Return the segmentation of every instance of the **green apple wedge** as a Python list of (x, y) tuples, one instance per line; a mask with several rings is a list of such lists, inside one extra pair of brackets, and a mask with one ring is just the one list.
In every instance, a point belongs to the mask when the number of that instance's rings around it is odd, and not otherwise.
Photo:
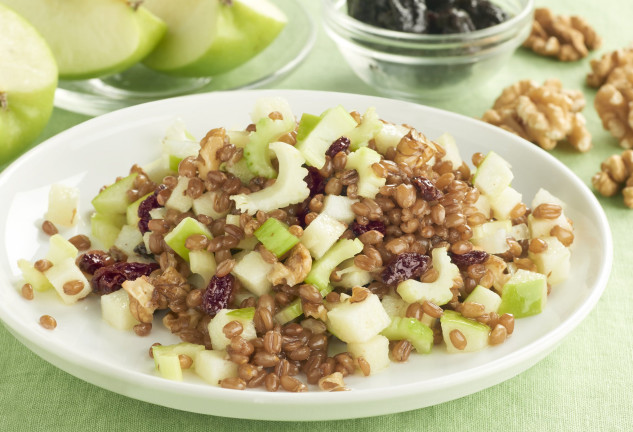
[(57, 67), (51, 51), (44, 40), (30, 24), (16, 13), (0, 4), (0, 66), (0, 165), (10, 161), (29, 146), (45, 126), (52, 112), (54, 94), (57, 83)]
[(64, 79), (88, 79), (120, 72), (137, 63), (153, 50), (166, 33), (167, 25), (142, 6), (138, 6), (141, 2), (117, 0), (0, 0), (14, 9), (32, 23), (44, 37), (50, 46), (59, 66), (59, 78)]
[(143, 5), (168, 24), (168, 31), (166, 36), (157, 47), (144, 61), (145, 65), (160, 72), (180, 76), (210, 76), (220, 74), (241, 65), (259, 53), (273, 41), (286, 25), (287, 20), (284, 14), (273, 4), (266, 0), (145, 0)]

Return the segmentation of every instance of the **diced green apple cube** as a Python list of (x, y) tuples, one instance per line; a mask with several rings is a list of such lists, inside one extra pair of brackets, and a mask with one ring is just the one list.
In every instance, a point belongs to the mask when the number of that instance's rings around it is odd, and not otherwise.
[(295, 121), (295, 117), (289, 103), (286, 99), (279, 97), (262, 97), (256, 101), (250, 116), (253, 123), (257, 123), (260, 119), (268, 117), (270, 113), (276, 112), (280, 113), (284, 119), (287, 119)]
[(505, 188), (509, 186), (513, 178), (510, 164), (495, 152), (491, 150), (481, 163), (474, 174), (473, 182), (474, 186), (482, 192), (490, 197), (497, 197)]
[(382, 154), (386, 154), (389, 148), (395, 148), (405, 135), (406, 136), (411, 129), (404, 126), (390, 123), (385, 123), (380, 131), (378, 132), (374, 138), (377, 150)]
[(326, 195), (323, 202), (323, 208), (320, 214), (325, 214), (345, 224), (349, 224), (354, 220), (356, 216), (352, 209), (352, 205), (359, 200), (349, 198), (349, 197), (338, 195)]
[[(346, 134), (357, 126), (356, 120), (341, 106), (338, 106), (325, 111), (317, 123), (313, 116), (309, 117), (302, 117), (299, 127), (299, 131), (305, 130), (310, 132), (298, 134), (296, 147), (302, 154), (308, 165), (321, 169), (325, 163), (325, 153), (333, 142), (342, 136), (346, 136)], [(304, 121), (309, 122), (309, 127), (301, 127)]]
[[(440, 319), (443, 337), (448, 353), (471, 352), (478, 351), (489, 345), (488, 340), (490, 331), (490, 327), (486, 325), (464, 317), (457, 312), (450, 310), (445, 310)], [(451, 340), (450, 333), (455, 330), (459, 330), (466, 340), (466, 346), (461, 350), (454, 346)]]
[(143, 242), (143, 236), (139, 230), (137, 225), (124, 225), (121, 229), (113, 245), (123, 252), (129, 257), (133, 256), (138, 255), (135, 250), (136, 247)]
[(321, 213), (305, 228), (301, 240), (303, 244), (310, 252), (313, 257), (317, 259), (322, 257), (327, 251), (340, 237), (347, 229), (346, 225), (331, 217), (326, 214)]
[(189, 252), (189, 264), (192, 272), (201, 276), (205, 287), (207, 286), (210, 280), (215, 273), (217, 267), (214, 255), (211, 251), (204, 250), (194, 250)]
[[(357, 286), (364, 286), (370, 283), (373, 279), (371, 273), (358, 267), (353, 264), (353, 260), (347, 260), (341, 267), (343, 268), (337, 271), (342, 280), (333, 283), (333, 286), (351, 289)], [(349, 263), (349, 265), (345, 264)]]
[(48, 210), (46, 214), (46, 219), (56, 225), (65, 226), (69, 227), (75, 225), (78, 218), (78, 211), (79, 191), (77, 188), (58, 184), (52, 184), (49, 193)]
[(548, 237), (551, 235), (551, 231), (554, 227), (558, 226), (567, 230), (573, 233), (573, 228), (563, 212), (562, 214), (555, 219), (535, 218), (533, 214), (528, 215), (528, 225), (531, 238), (537, 238)]
[(23, 259), (19, 259), (17, 264), (22, 273), (25, 282), (32, 285), (35, 290), (40, 292), (48, 290), (53, 288), (51, 284), (41, 271), (36, 270), (31, 262)]
[(443, 147), (446, 153), (442, 160), (451, 161), (453, 169), (457, 169), (462, 165), (463, 161), (460, 155), (458, 147), (454, 138), (450, 133), (445, 133), (437, 138), (436, 142)]
[(219, 212), (215, 210), (215, 202), (219, 194), (215, 191), (206, 192), (192, 202), (192, 208), (195, 215), (199, 215), (201, 214), (206, 215), (214, 219), (217, 219), (225, 216), (227, 212)]
[(182, 213), (189, 211), (192, 207), (193, 203), (193, 199), (186, 193), (188, 188), (190, 178), (184, 176), (178, 177), (178, 183), (174, 188), (169, 198), (165, 203), (165, 208), (169, 209), (173, 209), (178, 211)]
[(371, 199), (375, 198), (381, 187), (386, 184), (386, 178), (379, 177), (373, 170), (372, 165), (380, 162), (382, 158), (380, 154), (373, 150), (367, 147), (362, 147), (357, 150), (349, 154), (347, 160), (346, 169), (355, 169), (359, 175), (358, 184), (358, 195), (367, 198)]
[(486, 195), (482, 194), (480, 194), (478, 200), (474, 203), (474, 207), (488, 219), (491, 217), (491, 209), (490, 200)]
[(127, 191), (133, 188), (134, 182), (138, 174), (137, 173), (133, 173), (119, 180), (113, 184), (107, 187), (98, 194), (92, 201), (92, 205), (98, 213), (105, 214), (125, 214), (128, 206), (130, 203), (127, 195)]
[(273, 268), (273, 264), (269, 263), (264, 260), (259, 252), (255, 251), (250, 251), (236, 263), (232, 271), (233, 275), (237, 277), (243, 287), (252, 293), (259, 297), (270, 292), (272, 288), (272, 284), (267, 277), (267, 276)]
[(434, 282), (426, 283), (411, 279), (406, 280), (397, 285), (397, 291), (404, 301), (409, 303), (429, 301), (439, 305), (447, 304), (453, 297), (451, 289), (455, 283), (455, 279), (460, 276), (459, 269), (456, 265), (452, 263), (445, 247), (432, 249), (432, 262), (433, 268), (439, 272), (439, 276)]
[(389, 340), (385, 337), (381, 335), (376, 335), (366, 341), (362, 342), (353, 342), (347, 344), (347, 350), (354, 359), (363, 358), (369, 365), (369, 375), (373, 375), (385, 369), (390, 366), (389, 351)]
[[(65, 304), (73, 304), (90, 294), (91, 290), (90, 284), (82, 272), (75, 263), (75, 259), (69, 257), (54, 265), (43, 273), (53, 286)], [(66, 294), (64, 291), (64, 284), (73, 281), (77, 281), (83, 284), (83, 289), (76, 294), (72, 295)]]
[(154, 359), (156, 369), (162, 378), (168, 379), (174, 381), (182, 381), (183, 378), (181, 365), (180, 360), (177, 354), (165, 354), (167, 355), (155, 356)]
[(328, 328), (341, 340), (345, 342), (364, 342), (372, 338), (390, 324), (391, 320), (384, 309), (378, 297), (374, 294), (370, 294), (366, 299), (360, 302), (351, 303), (349, 300), (340, 302), (331, 310), (327, 313), (328, 323)]
[(227, 354), (225, 351), (211, 350), (205, 350), (197, 353), (194, 363), (195, 372), (208, 383), (215, 386), (218, 386), (220, 381), (225, 378), (234, 377), (238, 376), (238, 365), (227, 358)]
[(243, 327), (243, 331), (240, 336), (246, 340), (251, 340), (256, 338), (257, 336), (252, 316), (250, 318), (246, 318), (239, 314), (229, 314), (235, 310), (223, 309), (222, 308), (208, 324), (208, 330), (212, 345), (215, 350), (223, 350), (229, 345), (230, 341), (224, 334), (223, 329), (225, 325), (232, 321), (237, 321), (241, 323)]
[(136, 325), (141, 323), (131, 314), (129, 307), (129, 297), (127, 292), (121, 289), (100, 297), (101, 310), (103, 320), (113, 327), (119, 330), (130, 330)]
[(49, 249), (47, 253), (46, 257), (53, 265), (57, 265), (68, 258), (76, 259), (78, 253), (78, 249), (74, 245), (64, 238), (59, 234), (55, 234), (50, 237), (49, 242)]
[(405, 316), (407, 308), (409, 307), (409, 303), (405, 302), (400, 296), (394, 293), (390, 293), (383, 296), (381, 302), (384, 308), (388, 315), (392, 318)]
[(113, 215), (115, 214), (103, 214), (96, 212), (91, 217), (91, 231), (92, 237), (100, 242), (104, 249), (109, 249), (114, 243), (122, 227), (126, 221), (125, 215), (121, 214)]
[(514, 315), (515, 318), (519, 318), (533, 315), (541, 313), (544, 309), (547, 299), (547, 283), (545, 275), (538, 273), (520, 269), (505, 283), (502, 292), (502, 300), (498, 310), (499, 314), (509, 313)]
[(168, 379), (176, 381), (182, 381), (182, 369), (180, 364), (179, 355), (185, 355), (192, 359), (192, 367), (196, 367), (196, 360), (199, 354), (205, 350), (204, 346), (185, 342), (177, 344), (164, 346), (159, 345), (151, 347), (156, 369), (162, 377)]
[(488, 222), (473, 227), (473, 235), (470, 241), (476, 246), (478, 246), (486, 252), (490, 254), (496, 254), (506, 252), (509, 248), (507, 239), (512, 228), (511, 220), (503, 220), (501, 221), (496, 221)]
[(519, 241), (524, 240), (528, 240), (530, 237), (530, 232), (528, 226), (524, 223), (520, 223), (522, 224), (513, 225), (510, 231), (510, 236), (514, 238), (515, 240)]
[(138, 199), (128, 206), (126, 213), (126, 221), (127, 225), (137, 225), (140, 219), (138, 215), (138, 209), (141, 203), (151, 195), (154, 193), (152, 191)]
[(498, 312), (502, 300), (499, 295), (490, 289), (484, 287), (478, 284), (473, 291), (466, 297), (465, 302), (470, 302), (482, 304), (484, 307), (485, 313)]
[(509, 220), (512, 211), (517, 205), (521, 203), (522, 195), (512, 187), (509, 186), (502, 190), (502, 191), (499, 195), (490, 197), (490, 205), (493, 212), (493, 217), (499, 220)]
[(534, 209), (541, 204), (552, 204), (560, 206), (564, 211), (566, 207), (566, 203), (560, 199), (556, 197), (548, 191), (542, 188), (540, 188), (535, 195), (532, 202), (532, 208)]
[(555, 237), (544, 237), (540, 239), (546, 242), (548, 248), (544, 252), (538, 253), (528, 252), (528, 256), (536, 264), (538, 272), (547, 276), (547, 280), (550, 284), (554, 285), (564, 281), (568, 278), (570, 271), (570, 251)]
[(165, 235), (164, 239), (168, 246), (172, 248), (177, 254), (187, 261), (189, 261), (189, 249), (185, 248), (186, 239), (195, 234), (205, 235), (209, 239), (213, 238), (211, 233), (207, 227), (192, 217), (187, 217), (180, 222), (171, 232)]

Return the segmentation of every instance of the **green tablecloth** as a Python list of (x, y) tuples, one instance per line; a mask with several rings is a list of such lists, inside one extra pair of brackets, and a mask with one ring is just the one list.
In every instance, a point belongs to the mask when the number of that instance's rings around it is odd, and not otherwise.
[[(418, 430), (474, 431), (478, 430), (529, 431), (567, 430), (572, 431), (633, 431), (633, 379), (630, 369), (633, 365), (633, 332), (626, 328), (632, 320), (633, 296), (630, 292), (633, 275), (633, 211), (623, 206), (621, 198), (600, 199), (614, 234), (615, 258), (611, 279), (602, 298), (593, 312), (552, 354), (530, 369), (516, 377), (479, 393), (433, 407), (399, 414), (338, 422), (292, 423), (237, 420), (181, 412), (127, 398), (86, 383), (52, 366), (29, 351), (0, 326), (0, 431), (69, 431), (73, 430), (154, 432), (180, 430), (256, 431), (263, 430), (288, 431), (302, 428), (314, 431), (347, 430), (351, 431)], [(449, 100), (436, 106), (471, 116), (480, 116), (492, 103), (503, 87), (520, 79), (531, 78), (540, 81), (558, 76), (568, 88), (583, 89), (587, 98), (586, 118), (594, 139), (594, 149), (588, 154), (579, 154), (563, 149), (552, 152), (588, 184), (603, 159), (621, 150), (614, 139), (603, 130), (593, 107), (594, 91), (583, 86), (589, 60), (566, 64), (537, 57), (520, 49), (494, 82), (481, 89), (473, 89), (472, 94), (457, 103)], [(377, 92), (358, 80), (321, 29), (316, 46), (305, 63), (276, 88), (328, 90), (373, 94)], [(537, 4), (548, 5), (557, 12), (578, 14), (587, 18), (604, 38), (604, 46), (590, 57), (633, 43), (633, 4), (628, 0), (539, 0)], [(88, 117), (56, 109), (40, 141), (83, 121)], [(300, 0), (311, 10), (315, 19), (319, 21), (320, 11), (317, 0)]]

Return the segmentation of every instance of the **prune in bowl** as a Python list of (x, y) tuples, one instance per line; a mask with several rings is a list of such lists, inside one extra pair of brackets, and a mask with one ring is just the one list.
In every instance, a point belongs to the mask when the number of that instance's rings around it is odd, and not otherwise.
[[(465, 0), (454, 0), (444, 1), (445, 7), (440, 15), (434, 12), (433, 4), (439, 2), (428, 0), (365, 0), (357, 3), (352, 0), (323, 0), (324, 26), (329, 36), (334, 40), (345, 59), (359, 78), (389, 97), (430, 102), (452, 97), (466, 96), (475, 88), (492, 79), (527, 37), (531, 30), (534, 4), (534, 0), (498, 0), (484, 3)], [(394, 16), (391, 3), (407, 4), (412, 12)], [(431, 34), (438, 26), (442, 27), (449, 34)], [(494, 10), (483, 11), (481, 5), (491, 4)], [(468, 21), (463, 11), (467, 11)], [(355, 3), (360, 5), (356, 10)]]

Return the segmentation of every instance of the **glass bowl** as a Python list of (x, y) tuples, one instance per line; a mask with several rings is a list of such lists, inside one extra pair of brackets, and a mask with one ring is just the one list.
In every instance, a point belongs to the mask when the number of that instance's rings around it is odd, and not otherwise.
[(495, 0), (494, 2), (512, 16), (509, 20), (497, 25), (468, 33), (442, 35), (428, 34), (415, 34), (383, 29), (363, 23), (347, 15), (347, 0), (322, 0), (325, 30), (337, 45), (343, 56), (358, 77), (385, 95), (417, 101), (432, 101), (468, 94), (468, 89), (479, 86), (494, 77), (530, 33), (532, 25), (534, 0)]
[(257, 88), (280, 81), (298, 66), (307, 56), (316, 41), (316, 26), (304, 7), (295, 0), (272, 0), (286, 15), (289, 21), (284, 29), (271, 45), (255, 57), (242, 65), (225, 73), (210, 77), (195, 78), (175, 77), (155, 72), (140, 63), (120, 73), (95, 79), (83, 80), (60, 80), (55, 97), (55, 105), (60, 108), (88, 115), (98, 115), (126, 107), (156, 100), (189, 94), (228, 90)]

